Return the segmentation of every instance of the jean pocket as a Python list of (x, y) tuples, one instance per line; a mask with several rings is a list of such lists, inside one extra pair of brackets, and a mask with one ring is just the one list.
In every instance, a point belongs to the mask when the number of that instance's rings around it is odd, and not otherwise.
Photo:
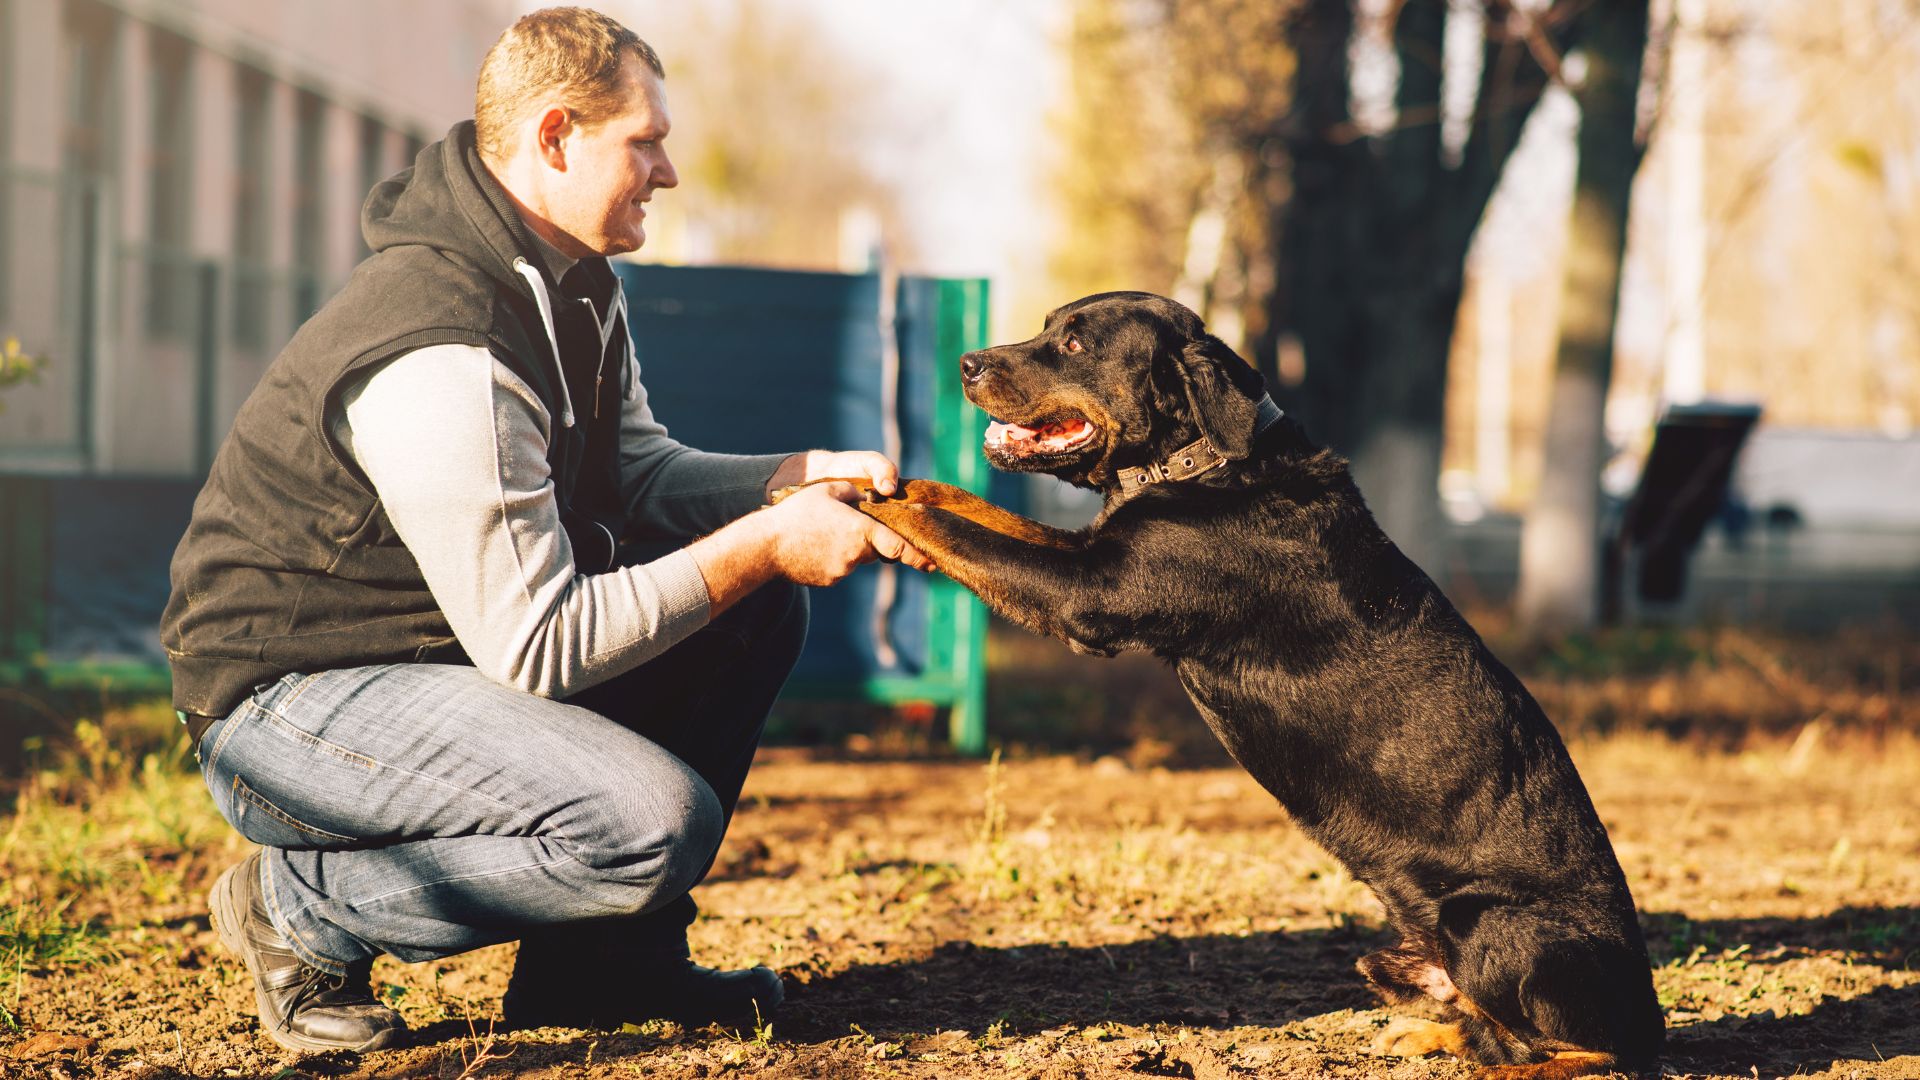
[(227, 786), (227, 797), (220, 808), (231, 825), (249, 840), (262, 846), (288, 849), (341, 847), (359, 844), (359, 839), (312, 825), (292, 815), (246, 783), (236, 772)]

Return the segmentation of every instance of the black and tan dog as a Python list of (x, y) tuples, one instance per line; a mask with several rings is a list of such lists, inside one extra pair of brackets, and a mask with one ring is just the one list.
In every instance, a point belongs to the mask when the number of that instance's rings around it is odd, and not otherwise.
[(1397, 1019), (1380, 1039), (1383, 1053), (1454, 1052), (1510, 1077), (1565, 1077), (1652, 1065), (1664, 1035), (1634, 904), (1606, 833), (1555, 729), (1518, 679), (1491, 654), (1437, 587), (1377, 527), (1341, 458), (1315, 445), (1265, 397), (1259, 376), (1179, 304), (1147, 293), (1106, 293), (1056, 309), (1033, 340), (971, 353), (960, 364), (968, 398), (993, 417), (984, 452), (1001, 469), (1044, 472), (1105, 493), (1105, 509), (1085, 531), (1062, 532), (1008, 513), (955, 488), (914, 480), (891, 500), (872, 495), (861, 508), (903, 535), (1003, 616), (1091, 654), (1146, 649), (1170, 661), (1196, 707), (1233, 756), (1284, 805), (1295, 822), (1375, 891), (1402, 940), (1359, 961), (1359, 970), (1389, 1001), (1437, 1000), (1449, 1022)]

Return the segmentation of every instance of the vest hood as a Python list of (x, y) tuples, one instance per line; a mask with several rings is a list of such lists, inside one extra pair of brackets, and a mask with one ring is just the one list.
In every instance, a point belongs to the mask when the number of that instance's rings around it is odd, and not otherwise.
[(514, 266), (518, 260), (540, 267), (537, 247), (506, 192), (478, 157), (472, 120), (455, 123), (445, 138), (422, 149), (411, 166), (375, 186), (362, 207), (361, 228), (368, 247), (375, 253), (411, 245), (426, 246), (470, 262), (492, 278), (530, 300), (537, 299), (532, 286)]

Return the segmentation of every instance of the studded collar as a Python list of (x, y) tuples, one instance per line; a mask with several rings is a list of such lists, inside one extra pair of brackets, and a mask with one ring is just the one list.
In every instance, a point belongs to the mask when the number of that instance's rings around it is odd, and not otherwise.
[[(1205, 473), (1227, 463), (1228, 459), (1217, 451), (1205, 436), (1172, 452), (1164, 459), (1145, 466), (1122, 469), (1116, 473), (1122, 494), (1130, 494), (1155, 484), (1185, 480)], [(1268, 395), (1263, 395), (1257, 405), (1258, 412), (1254, 433), (1256, 439), (1281, 419), (1284, 414)]]

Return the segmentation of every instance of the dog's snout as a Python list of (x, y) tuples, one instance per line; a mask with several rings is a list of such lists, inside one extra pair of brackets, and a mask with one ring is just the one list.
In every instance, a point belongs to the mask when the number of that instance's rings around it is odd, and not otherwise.
[(963, 379), (968, 382), (976, 382), (984, 374), (987, 364), (983, 355), (978, 352), (970, 352), (962, 356), (960, 363)]

